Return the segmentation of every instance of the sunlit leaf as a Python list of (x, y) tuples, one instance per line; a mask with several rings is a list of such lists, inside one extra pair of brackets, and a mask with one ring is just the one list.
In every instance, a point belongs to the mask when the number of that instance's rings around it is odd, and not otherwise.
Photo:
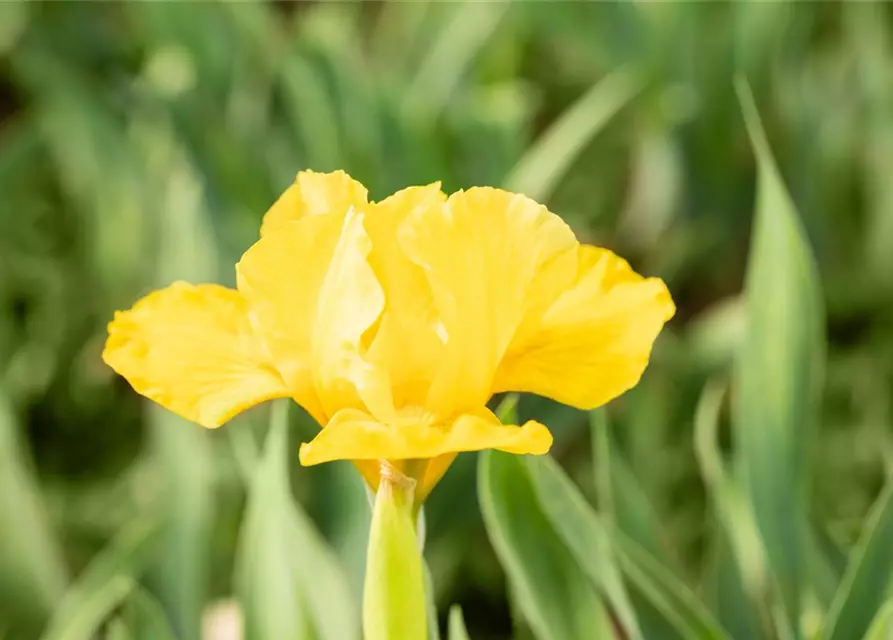
[(773, 577), (778, 585), (792, 633), (799, 635), (800, 590), (804, 583), (804, 560), (801, 545), (807, 506), (806, 444), (812, 436), (824, 363), (824, 313), (818, 274), (804, 230), (779, 173), (761, 125), (752, 95), (744, 80), (738, 83), (739, 96), (756, 158), (758, 170), (756, 209), (746, 282), (746, 333), (737, 361), (733, 427), (748, 493)]
[(893, 536), (893, 483), (889, 482), (869, 514), (864, 532), (850, 560), (849, 565), (830, 609), (827, 615), (821, 636), (822, 640), (843, 640), (862, 637), (884, 602), (893, 577), (893, 545), (889, 544)]
[(548, 128), (524, 155), (505, 180), (505, 188), (520, 192), (538, 201), (546, 201), (576, 158), (585, 147), (623, 106), (627, 104), (640, 90), (641, 84), (629, 70), (621, 69), (614, 72), (599, 81)]
[(893, 600), (887, 600), (884, 604), (878, 611), (872, 622), (870, 627), (863, 640), (888, 640), (893, 634)]
[(457, 605), (453, 605), (450, 609), (448, 621), (448, 640), (470, 640), (465, 624), (461, 608)]
[(516, 456), (496, 451), (486, 451), (479, 458), (479, 499), (489, 537), (502, 564), (522, 612), (538, 640), (565, 640), (571, 638), (590, 638), (609, 637), (611, 626), (609, 616), (595, 590), (544, 515), (523, 462)]
[(68, 591), (53, 616), (41, 640), (91, 640), (110, 615), (134, 590), (138, 577), (148, 565), (159, 539), (160, 530), (159, 521), (153, 516), (148, 516), (132, 523), (110, 542), (92, 561)]
[(19, 425), (2, 388), (0, 388), (0, 519), (5, 523), (0, 540), (0, 600), (6, 610), (16, 612), (16, 619), (10, 621), (31, 630), (38, 630), (63, 595), (66, 582), (66, 570), (54, 535), (48, 524), (28, 463), (28, 456), (19, 440)]
[(463, 3), (452, 6), (451, 16), (433, 41), (408, 88), (404, 100), (405, 113), (411, 118), (432, 119), (438, 115), (456, 90), (458, 84), (478, 53), (499, 23), (510, 3), (501, 1), (486, 3)]
[(246, 638), (265, 640), (343, 640), (357, 637), (359, 633), (358, 613), (346, 578), (337, 560), (306, 515), (295, 502), (290, 489), (287, 461), (295, 457), (289, 455), (288, 440), (287, 401), (274, 404), (273, 418), (262, 456), (255, 470), (249, 493), (248, 508), (240, 537), (235, 580), (245, 616)]
[(530, 478), (543, 509), (551, 524), (583, 571), (604, 596), (627, 636), (632, 639), (642, 638), (642, 634), (611, 550), (610, 533), (577, 489), (556, 463), (548, 456), (537, 456), (526, 459)]

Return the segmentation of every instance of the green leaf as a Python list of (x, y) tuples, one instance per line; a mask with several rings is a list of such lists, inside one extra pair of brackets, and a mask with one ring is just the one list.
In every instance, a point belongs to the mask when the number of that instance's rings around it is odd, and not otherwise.
[(665, 562), (667, 558), (666, 548), (663, 542), (659, 517), (629, 466), (619, 453), (614, 440), (606, 411), (598, 408), (590, 413), (596, 477), (595, 482), (601, 512), (621, 531), (628, 535), (655, 557)]
[[(426, 612), (427, 620), (427, 634), (428, 640), (441, 640), (440, 631), (438, 621), (436, 601), (436, 594), (432, 574), (426, 561), (424, 564), (424, 580)], [(420, 521), (424, 521), (423, 514), (420, 513)], [(421, 541), (423, 546), (424, 540)], [(418, 528), (422, 529), (422, 525)]]
[(0, 600), (5, 611), (15, 612), (17, 618), (10, 621), (26, 629), (36, 631), (41, 627), (64, 593), (67, 578), (64, 564), (54, 536), (49, 526), (29, 466), (29, 457), (19, 441), (19, 424), (2, 388), (0, 388), (0, 521), (7, 523), (0, 538)]
[(868, 631), (864, 637), (864, 640), (889, 640), (893, 635), (893, 599), (886, 601), (874, 618)]
[(873, 506), (863, 533), (856, 548), (853, 552), (846, 572), (825, 621), (821, 636), (822, 640), (843, 640), (862, 637), (871, 624), (874, 617), (884, 601), (893, 576), (893, 545), (889, 544), (893, 536), (893, 482), (888, 482), (881, 495)]
[(711, 381), (705, 388), (697, 405), (695, 419), (695, 451), (712, 506), (720, 527), (717, 537), (717, 554), (715, 570), (717, 611), (722, 621), (729, 621), (728, 628), (745, 637), (762, 637), (763, 630), (771, 629), (771, 616), (761, 606), (766, 585), (766, 562), (751, 508), (740, 488), (725, 470), (725, 465), (718, 443), (719, 418), (725, 391), (724, 385), (718, 381)]
[(131, 636), (137, 640), (178, 640), (159, 602), (148, 592), (140, 588), (135, 588), (132, 592), (125, 603), (121, 618), (132, 631)]
[(407, 89), (404, 100), (404, 110), (409, 117), (427, 120), (436, 118), (454, 94), (463, 76), (498, 25), (509, 5), (506, 1), (489, 3), (464, 3), (451, 6), (451, 16), (437, 35)]
[(828, 610), (839, 588), (848, 560), (846, 554), (830, 537), (823, 527), (816, 523), (812, 523), (804, 533), (804, 550), (806, 557), (810, 583), (813, 587), (819, 603), (824, 610)]
[(453, 605), (450, 610), (448, 621), (448, 640), (470, 640), (465, 624), (461, 608), (459, 605)]
[(31, 5), (23, 0), (0, 3), (0, 55), (5, 56), (10, 52), (20, 39), (26, 28), (30, 18)]
[(714, 381), (706, 386), (698, 403), (695, 419), (695, 450), (704, 480), (714, 509), (728, 539), (743, 581), (742, 589), (753, 598), (760, 598), (766, 586), (766, 563), (761, 541), (751, 509), (739, 487), (726, 473), (718, 445), (719, 415), (725, 390), (721, 383)]
[(134, 635), (123, 620), (119, 617), (115, 617), (110, 620), (105, 629), (105, 640), (134, 640)]
[(148, 517), (136, 521), (126, 528), (104, 549), (92, 561), (65, 595), (43, 635), (41, 640), (90, 640), (109, 616), (131, 593), (136, 585), (136, 579), (142, 572), (159, 539), (160, 523), (155, 517)]
[(720, 525), (713, 536), (713, 547), (704, 587), (707, 602), (719, 622), (729, 633), (732, 638), (764, 639), (773, 637), (764, 633), (760, 623), (761, 619), (755, 608), (754, 603), (745, 589), (741, 570), (734, 554), (726, 531)]
[(207, 596), (208, 540), (211, 534), (211, 521), (213, 505), (210, 444), (207, 431), (169, 412), (158, 405), (147, 403), (153, 448), (164, 474), (165, 482), (160, 502), (165, 511), (166, 524), (162, 533), (163, 551), (153, 569), (151, 577), (166, 610), (170, 612), (172, 623), (179, 637), (196, 637), (200, 633), (202, 609)]
[(682, 637), (701, 640), (729, 638), (727, 634), (713, 617), (707, 608), (681, 580), (632, 539), (620, 531), (615, 531), (613, 538), (615, 551), (620, 563), (621, 568), (631, 583), (642, 595)]
[[(596, 488), (605, 518), (612, 523), (612, 540), (621, 569), (629, 579), (639, 622), (645, 637), (675, 637), (688, 638), (700, 628), (714, 629), (718, 627), (705, 608), (681, 581), (677, 580), (668, 567), (671, 559), (663, 540), (660, 519), (630, 468), (616, 449), (606, 411), (600, 408), (589, 413), (596, 469)], [(624, 540), (634, 556), (646, 564), (645, 569), (640, 568), (630, 559), (629, 554), (622, 556), (618, 540)], [(659, 583), (652, 580), (649, 575), (656, 572)]]
[(549, 127), (531, 147), (511, 171), (505, 182), (506, 189), (523, 193), (540, 202), (546, 201), (552, 193), (565, 173), (586, 146), (602, 129), (618, 111), (628, 103), (640, 90), (641, 84), (629, 70), (619, 69), (603, 78), (581, 97)]
[(97, 589), (92, 591), (80, 601), (78, 609), (63, 621), (58, 623), (54, 620), (48, 632), (43, 636), (41, 640), (92, 640), (100, 630), (106, 620), (131, 592), (135, 587), (135, 583), (132, 578), (122, 575), (116, 575)]
[(288, 470), (288, 401), (274, 403), (270, 430), (261, 459), (255, 468), (250, 489), (246, 516), (240, 536), (235, 572), (235, 583), (245, 615), (246, 638), (294, 640), (309, 638), (316, 640), (341, 640), (357, 637), (359, 633), (358, 613), (345, 576), (338, 562), (307, 516), (294, 501), (290, 490)]
[(612, 637), (610, 619), (596, 591), (554, 530), (543, 512), (525, 465), (519, 457), (498, 451), (486, 451), (481, 454), (478, 467), (479, 499), (489, 537), (500, 560), (522, 611), (538, 640), (566, 640), (572, 638), (591, 638)]
[(611, 549), (610, 533), (579, 491), (550, 456), (528, 457), (526, 461), (531, 481), (544, 511), (556, 531), (583, 571), (604, 596), (628, 638), (639, 639), (642, 635), (631, 603), (624, 586)]
[(744, 116), (757, 159), (758, 179), (755, 220), (746, 279), (746, 326), (744, 339), (737, 361), (733, 424), (744, 477), (771, 571), (779, 587), (789, 625), (794, 637), (799, 637), (800, 597), (804, 579), (804, 563), (801, 546), (808, 504), (805, 444), (811, 439), (824, 362), (824, 315), (818, 274), (804, 230), (780, 176), (763, 131), (753, 97), (745, 82), (740, 81), (737, 86)]

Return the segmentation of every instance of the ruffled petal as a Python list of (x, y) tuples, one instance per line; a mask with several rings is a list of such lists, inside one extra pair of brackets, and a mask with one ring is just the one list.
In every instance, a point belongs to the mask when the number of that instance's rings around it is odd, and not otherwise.
[(128, 311), (118, 312), (109, 326), (109, 334), (102, 357), (107, 364), (128, 380), (136, 391), (178, 414), (205, 427), (217, 427), (245, 409), (269, 399), (289, 396), (289, 391), (250, 324), (247, 303), (237, 291), (211, 284), (195, 285), (177, 281), (168, 288), (149, 294)]
[(425, 404), (440, 416), (453, 415), (485, 404), (491, 393), (494, 373), (527, 310), (527, 298), (539, 273), (575, 246), (576, 240), (567, 225), (544, 207), (526, 197), (491, 188), (475, 188), (451, 195), (445, 207), (422, 208), (410, 215), (400, 228), (401, 245), (411, 260), (424, 269), (443, 325), (442, 332), (447, 343), (444, 357)]
[(313, 357), (313, 338), (319, 297), (345, 217), (335, 214), (310, 216), (285, 224), (266, 234), (245, 253), (236, 267), (238, 288), (250, 305), (252, 321), (295, 400), (323, 425), (328, 420), (316, 390)]
[(338, 412), (314, 440), (301, 446), (300, 459), (303, 465), (313, 465), (337, 459), (367, 460), (372, 459), (400, 460), (433, 458), (454, 452), (493, 449), (519, 454), (544, 454), (552, 445), (552, 436), (546, 427), (532, 420), (521, 426), (503, 425), (494, 417), (485, 416), (480, 413), (462, 415), (447, 425), (406, 420), (390, 425), (382, 424), (367, 413), (354, 409), (345, 409)]
[(425, 273), (421, 267), (409, 260), (398, 243), (397, 230), (404, 219), (416, 211), (442, 207), (447, 198), (440, 190), (439, 184), (407, 188), (370, 207), (364, 224), (373, 243), (369, 261), (382, 286), (387, 305), (367, 354), (367, 359), (372, 363), (390, 372), (395, 404), (399, 406), (424, 404), (429, 387), (443, 359), (444, 340), (438, 335), (439, 318)]
[(635, 273), (626, 262), (608, 250), (581, 245), (578, 251), (578, 275), (575, 283), (567, 290), (561, 293), (529, 330), (514, 340), (497, 371), (493, 391), (524, 391), (548, 397), (562, 403), (583, 409), (598, 407), (634, 386), (647, 366), (653, 343), (664, 324), (673, 316), (675, 308), (667, 288), (660, 279), (643, 277)]
[(339, 409), (346, 407), (366, 408), (385, 417), (392, 408), (387, 372), (363, 362), (362, 336), (376, 321), (384, 305), (382, 290), (367, 260), (371, 245), (363, 226), (363, 215), (351, 209), (346, 215), (315, 215), (282, 225), (269, 232), (244, 255), (237, 267), (239, 289), (250, 303), (255, 324), (296, 400), (322, 424)]
[(367, 204), (367, 191), (364, 186), (342, 171), (327, 173), (319, 173), (312, 171), (303, 171), (298, 173), (296, 179), (265, 214), (261, 229), (261, 237), (274, 229), (290, 222), (302, 219), (307, 216), (332, 214), (344, 216), (351, 207), (359, 209)]
[(348, 214), (320, 293), (313, 336), (314, 364), (317, 390), (329, 416), (346, 407), (366, 407), (378, 419), (390, 419), (394, 410), (388, 371), (369, 363), (365, 358), (363, 336), (377, 321), (384, 307), (384, 292), (367, 259), (373, 246), (364, 226), (364, 215), (352, 211)]

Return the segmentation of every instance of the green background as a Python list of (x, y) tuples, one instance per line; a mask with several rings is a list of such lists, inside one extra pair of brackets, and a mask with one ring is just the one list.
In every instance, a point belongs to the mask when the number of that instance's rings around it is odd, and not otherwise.
[[(685, 582), (730, 638), (860, 637), (885, 598), (893, 565), (893, 525), (883, 489), (893, 456), (893, 54), (890, 7), (871, 3), (206, 3), (34, 3), (0, 3), (0, 639), (36, 639), (52, 617), (54, 638), (148, 637), (198, 638), (201, 613), (211, 603), (245, 592), (260, 603), (245, 605), (270, 626), (255, 637), (344, 638), (337, 626), (342, 591), (358, 603), (369, 504), (349, 464), (299, 468), (296, 448), (316, 430), (299, 410), (291, 410), (290, 441), (282, 449), (298, 510), (272, 470), (260, 490), (269, 409), (258, 407), (219, 431), (202, 431), (145, 402), (99, 360), (108, 320), (143, 294), (177, 279), (234, 284), (233, 264), (256, 237), (263, 212), (301, 169), (348, 171), (378, 199), (403, 186), (441, 180), (446, 192), (479, 184), (527, 192), (561, 215), (584, 241), (615, 249), (641, 273), (664, 278), (678, 306), (640, 385), (593, 416), (534, 397), (520, 398), (518, 414), (543, 421), (555, 434), (553, 456), (605, 519), (647, 553), (659, 570), (640, 585), (615, 549), (644, 637), (712, 637), (707, 626), (685, 633), (651, 599), (646, 585), (664, 578)], [(462, 454), (426, 504), (426, 551), (442, 625), (453, 602), (461, 605), (471, 638), (585, 638), (626, 618), (610, 596), (610, 618), (575, 623), (560, 611), (594, 608), (589, 582), (558, 571), (572, 547), (549, 512), (509, 517), (541, 470), (494, 456), (482, 458), (480, 488), (476, 454)], [(321, 579), (336, 563), (339, 580), (290, 601), (289, 580)], [(493, 539), (499, 521), (520, 555), (512, 561)], [(742, 80), (749, 82), (777, 171), (761, 138)], [(524, 565), (556, 548), (544, 571)], [(582, 556), (597, 557), (597, 535), (581, 545)], [(248, 521), (265, 551), (248, 547)], [(494, 501), (482, 520), (478, 494)], [(558, 503), (539, 494), (546, 512)]]

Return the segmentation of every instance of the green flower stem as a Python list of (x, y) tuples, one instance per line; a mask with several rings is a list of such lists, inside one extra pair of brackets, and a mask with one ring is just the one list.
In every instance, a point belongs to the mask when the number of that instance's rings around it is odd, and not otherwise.
[(427, 636), (423, 567), (415, 526), (414, 496), (416, 480), (384, 462), (374, 504), (367, 558), (363, 605), (364, 640), (425, 640)]

